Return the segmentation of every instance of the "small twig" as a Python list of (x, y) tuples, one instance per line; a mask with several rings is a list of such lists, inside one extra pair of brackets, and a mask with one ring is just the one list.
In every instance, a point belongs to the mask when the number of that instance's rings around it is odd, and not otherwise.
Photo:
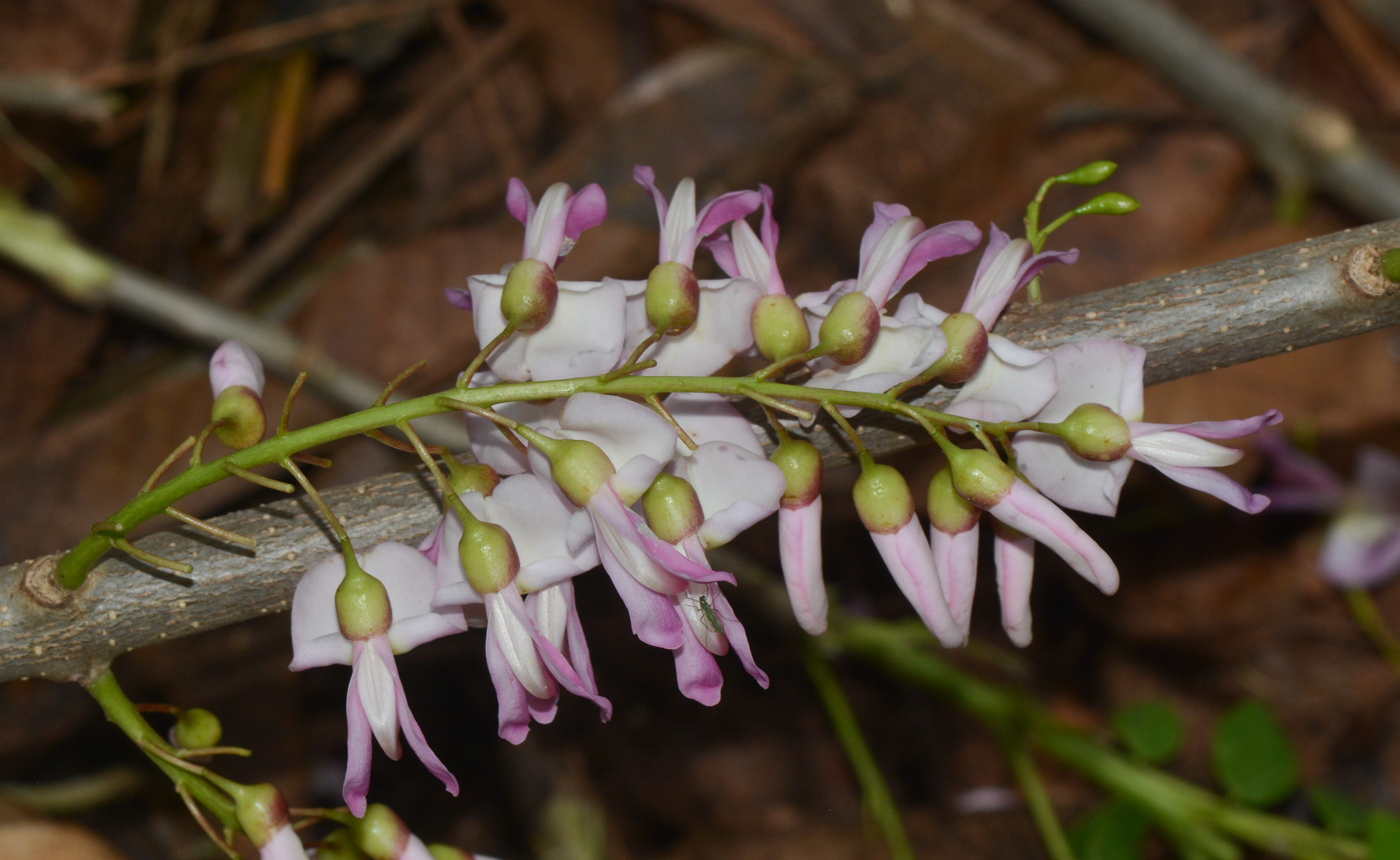
[[(815, 420), (815, 415), (811, 412), (760, 393), (750, 388), (741, 388), (741, 394), (761, 404), (766, 411), (777, 410), (793, 416), (809, 424)], [(776, 417), (771, 422), (777, 427)]]
[(186, 563), (169, 560), (146, 551), (135, 546), (124, 538), (117, 538), (112, 541), (113, 547), (123, 551), (135, 558), (150, 565), (187, 575), (193, 572), (193, 566)]
[(140, 492), (144, 493), (153, 488), (163, 475), (171, 466), (177, 460), (196, 443), (195, 437), (191, 436), (184, 441), (161, 462), (142, 486)]
[(476, 373), (494, 351), (498, 348), (516, 332), (519, 326), (518, 322), (508, 322), (504, 328), (485, 345), (479, 351), (459, 377), (457, 381), (457, 387), (467, 389)]
[(289, 431), (289, 423), (291, 411), (301, 389), (309, 375), (309, 371), (300, 371), (290, 388), (284, 401), (277, 428), (277, 436), (285, 436)]
[(194, 758), (217, 755), (232, 755), (240, 757), (251, 757), (252, 751), (245, 748), (227, 746), (210, 747), (189, 749), (177, 749), (173, 754), (180, 758)]
[(281, 466), (291, 474), (313, 502), (339, 541), (343, 544), (348, 543), (349, 539), (343, 524), (331, 509), (321, 494), (311, 483), (297, 466), (289, 459), (281, 462)]
[(368, 187), (375, 177), (439, 120), (443, 111), (468, 89), (476, 84), (494, 64), (506, 56), (524, 34), (524, 26), (512, 21), (487, 41), (473, 58), (461, 64), (407, 108), (376, 137), (352, 155), (293, 207), (279, 227), (250, 253), (212, 292), (219, 300), (232, 304), (240, 303), (270, 276), (284, 266), (350, 202)]
[(396, 389), (414, 373), (428, 364), (426, 360), (421, 359), (404, 370), (386, 385), (374, 402), (374, 407), (386, 404)]
[(221, 539), (247, 547), (256, 548), (256, 541), (252, 538), (223, 529), (172, 507), (167, 507), (164, 512), (169, 516), (177, 520)]
[(266, 488), (289, 494), (295, 492), (295, 487), (285, 482), (263, 476), (230, 462), (225, 462), (224, 467), (230, 474)]
[(241, 56), (272, 51), (284, 46), (333, 32), (351, 29), (373, 22), (411, 15), (441, 5), (454, 5), (462, 0), (365, 0), (357, 3), (241, 32), (216, 41), (175, 51), (157, 60), (123, 64), (102, 68), (81, 77), (79, 83), (94, 90), (125, 86), (156, 79), (164, 75), (177, 75), (192, 69), (221, 62)]
[(648, 406), (670, 424), (676, 431), (681, 442), (692, 451), (696, 450), (698, 446), (656, 395), (651, 395), (644, 398)]
[(304, 452), (300, 452), (291, 456), (293, 461), (322, 468), (330, 468), (333, 464), (329, 458), (322, 457)]
[(205, 816), (202, 810), (192, 797), (187, 787), (182, 783), (177, 783), (175, 789), (191, 815), (206, 834), (230, 860), (240, 860), (240, 854), (222, 838)]
[(206, 443), (212, 432), (219, 426), (220, 422), (210, 422), (203, 427), (196, 438), (191, 452), (190, 463), (191, 468), (197, 467), (202, 464), (203, 451)]

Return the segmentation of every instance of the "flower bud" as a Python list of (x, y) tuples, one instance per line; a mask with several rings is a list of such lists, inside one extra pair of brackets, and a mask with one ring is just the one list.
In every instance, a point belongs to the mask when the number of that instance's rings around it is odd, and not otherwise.
[(577, 507), (585, 507), (593, 497), (616, 471), (612, 463), (600, 447), (586, 440), (553, 439), (536, 433), (522, 434), (543, 451), (550, 460), (553, 480), (569, 500)]
[(988, 334), (982, 322), (971, 313), (951, 313), (940, 325), (948, 343), (947, 350), (939, 362), (943, 366), (939, 376), (945, 382), (952, 384), (966, 382), (980, 369), (988, 350)]
[(496, 593), (513, 582), (520, 566), (517, 552), (510, 534), (501, 526), (471, 517), (464, 525), (463, 534), (458, 544), (458, 550), (468, 584), (480, 594)]
[(392, 622), (392, 612), (386, 589), (379, 580), (362, 569), (352, 552), (345, 552), (346, 574), (335, 593), (335, 605), (341, 632), (349, 640), (364, 640), (386, 632)]
[(1095, 403), (1087, 403), (1079, 406), (1062, 422), (1041, 429), (1060, 437), (1073, 452), (1084, 459), (1100, 462), (1109, 462), (1117, 460), (1126, 455), (1132, 443), (1131, 433), (1127, 422), (1122, 417), (1106, 406)]
[(448, 471), (448, 482), (454, 492), (460, 495), (469, 492), (479, 492), (484, 496), (490, 496), (500, 482), (500, 476), (492, 467), (479, 463), (462, 464), (451, 456), (446, 456), (444, 461)]
[(439, 843), (427, 845), (427, 849), (433, 860), (475, 860), (473, 855), (451, 846)]
[(225, 445), (235, 450), (243, 450), (261, 441), (266, 431), (266, 419), (261, 399), (252, 389), (242, 385), (236, 385), (224, 389), (215, 399), (211, 412), (211, 422), (217, 424), (213, 432)]
[(982, 448), (970, 449), (953, 449), (949, 457), (949, 468), (951, 472), (953, 486), (958, 495), (980, 508), (988, 509), (1000, 502), (1010, 491), (1016, 480), (1013, 470), (994, 454)]
[(367, 856), (355, 845), (350, 831), (346, 829), (341, 829), (332, 832), (321, 841), (317, 847), (316, 854), (316, 860), (367, 860)]
[(1056, 181), (1083, 186), (1097, 184), (1106, 180), (1113, 175), (1117, 167), (1116, 163), (1106, 160), (1098, 160), (1085, 165), (1073, 171), (1055, 177)]
[(822, 484), (823, 470), (821, 455), (812, 443), (801, 439), (788, 438), (779, 443), (769, 460), (780, 467), (786, 481), (786, 488), (781, 498), (780, 506), (790, 509), (806, 507), (819, 496)]
[(671, 544), (677, 544), (697, 531), (704, 522), (703, 510), (693, 486), (684, 479), (663, 472), (658, 475), (641, 499), (647, 524), (658, 537)]
[(840, 365), (847, 366), (857, 363), (869, 353), (879, 332), (880, 322), (879, 311), (869, 297), (859, 292), (851, 292), (841, 297), (831, 309), (818, 331), (819, 345), (826, 350), (825, 354)]
[(1127, 195), (1116, 192), (1109, 192), (1095, 197), (1071, 211), (1076, 215), (1092, 214), (1123, 215), (1136, 211), (1139, 207), (1138, 201)]
[(216, 715), (205, 709), (196, 707), (180, 711), (171, 732), (171, 738), (174, 745), (186, 749), (205, 749), (217, 746), (222, 736), (222, 726)]
[(233, 792), (236, 819), (246, 836), (260, 849), (270, 841), (275, 833), (290, 822), (286, 800), (273, 784), (263, 784), (241, 786)]
[(806, 351), (810, 345), (810, 332), (802, 311), (791, 297), (784, 294), (770, 294), (762, 297), (755, 303), (751, 317), (751, 325), (756, 345), (762, 355), (770, 361), (779, 361)]
[(222, 343), (210, 358), (209, 373), (213, 397), (217, 398), (229, 387), (244, 386), (260, 397), (264, 389), (265, 377), (261, 361), (255, 352), (240, 341), (232, 340)]
[(915, 516), (913, 498), (907, 483), (895, 468), (863, 458), (861, 474), (855, 482), (853, 493), (857, 511), (867, 530), (877, 534), (895, 534)]
[(645, 291), (645, 307), (648, 320), (659, 331), (671, 334), (679, 334), (691, 328), (697, 319), (699, 310), (699, 285), (695, 275), (689, 266), (673, 261), (659, 263), (649, 274)]
[(556, 277), (552, 267), (541, 261), (527, 258), (516, 263), (507, 275), (501, 298), (501, 312), (507, 322), (516, 324), (518, 332), (528, 333), (536, 331), (549, 323), (553, 317), (558, 297), (558, 289)]
[(383, 804), (375, 803), (368, 806), (363, 817), (350, 821), (349, 829), (357, 847), (364, 852), (373, 860), (396, 860), (407, 844), (411, 833), (403, 821), (388, 807)]
[(944, 534), (951, 535), (961, 534), (976, 526), (981, 516), (981, 510), (958, 494), (954, 487), (952, 471), (946, 467), (935, 474), (928, 489), (928, 511), (930, 520), (933, 527)]

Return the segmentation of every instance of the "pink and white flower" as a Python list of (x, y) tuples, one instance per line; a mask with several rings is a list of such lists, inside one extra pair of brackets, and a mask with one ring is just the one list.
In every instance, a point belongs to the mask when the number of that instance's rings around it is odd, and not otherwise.
[(209, 374), (213, 397), (216, 399), (227, 389), (237, 386), (245, 387), (260, 397), (265, 386), (265, 376), (262, 364), (256, 353), (242, 342), (235, 340), (229, 340), (220, 345), (211, 357), (209, 368)]
[(348, 758), (344, 789), (345, 802), (356, 815), (363, 814), (370, 776), (372, 737), (392, 760), (402, 755), (399, 737), (400, 729), (419, 758), (456, 796), (459, 783), (430, 749), (409, 708), (394, 657), (428, 641), (466, 630), (466, 623), (457, 608), (433, 609), (431, 604), (436, 585), (436, 568), (423, 554), (401, 543), (384, 543), (357, 559), (362, 569), (383, 584), (389, 603), (384, 631), (366, 638), (346, 638), (336, 608), (336, 590), (347, 575), (344, 556), (332, 555), (311, 568), (297, 585), (292, 606), (293, 671), (338, 663), (353, 666), (347, 698)]
[(652, 197), (656, 207), (661, 229), (659, 248), (659, 262), (675, 262), (693, 268), (695, 254), (701, 241), (728, 223), (743, 218), (757, 209), (762, 201), (759, 193), (750, 189), (722, 194), (696, 211), (696, 190), (694, 180), (687, 176), (678, 183), (669, 202), (655, 184), (655, 172), (648, 166), (636, 165), (632, 176)]

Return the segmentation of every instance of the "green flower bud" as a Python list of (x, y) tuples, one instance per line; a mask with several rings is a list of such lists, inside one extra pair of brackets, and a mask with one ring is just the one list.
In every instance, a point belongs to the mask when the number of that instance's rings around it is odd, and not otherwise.
[(819, 343), (826, 351), (826, 355), (844, 367), (857, 363), (869, 353), (879, 332), (880, 322), (879, 311), (867, 296), (859, 292), (852, 292), (841, 297), (832, 308), (820, 326), (818, 334)]
[(783, 294), (772, 294), (761, 297), (755, 304), (751, 318), (751, 324), (756, 346), (762, 355), (770, 361), (779, 361), (806, 351), (810, 345), (810, 333), (803, 312), (792, 298)]
[(500, 482), (500, 476), (492, 467), (479, 463), (463, 464), (448, 455), (444, 460), (448, 473), (448, 483), (456, 494), (462, 494), (475, 491), (489, 497)]
[(967, 382), (980, 368), (988, 351), (988, 334), (981, 321), (971, 314), (959, 312), (949, 315), (940, 325), (948, 343), (947, 350), (939, 363), (943, 366), (939, 376), (945, 382), (953, 384)]
[(1136, 211), (1139, 207), (1138, 201), (1127, 195), (1116, 192), (1110, 192), (1096, 196), (1073, 210), (1074, 215), (1094, 214), (1117, 215), (1124, 215)]
[(463, 533), (458, 545), (458, 551), (468, 583), (480, 594), (496, 593), (513, 582), (520, 566), (518, 555), (512, 539), (507, 531), (499, 525), (481, 521), (473, 517), (465, 523)]
[(211, 412), (211, 421), (218, 423), (213, 432), (225, 445), (235, 450), (243, 450), (261, 441), (266, 431), (266, 419), (261, 399), (256, 392), (246, 386), (234, 385), (223, 390), (215, 400)]
[(671, 334), (679, 334), (691, 328), (697, 319), (699, 310), (699, 284), (691, 268), (678, 262), (670, 261), (659, 264), (653, 268), (648, 278), (645, 293), (645, 307), (648, 320), (659, 331)]
[(1042, 428), (1047, 432), (1059, 436), (1074, 453), (1085, 459), (1100, 462), (1109, 462), (1117, 460), (1126, 455), (1132, 442), (1130, 429), (1126, 420), (1106, 406), (1095, 403), (1087, 403), (1079, 406), (1062, 422)]
[(553, 439), (535, 434), (530, 437), (531, 444), (537, 444), (550, 460), (553, 479), (568, 499), (577, 507), (584, 507), (616, 471), (606, 454), (594, 443), (584, 440), (565, 440)]
[(959, 495), (954, 488), (952, 473), (950, 469), (946, 467), (936, 473), (928, 488), (928, 511), (931, 522), (935, 528), (946, 534), (960, 534), (976, 526), (981, 516), (981, 510)]
[(363, 570), (352, 552), (346, 552), (346, 574), (335, 593), (335, 605), (342, 634), (350, 640), (364, 640), (386, 632), (392, 622), (392, 612), (386, 589), (378, 579)]
[(643, 511), (648, 525), (657, 536), (668, 543), (677, 544), (697, 531), (704, 522), (704, 515), (699, 499), (692, 485), (684, 479), (665, 473), (660, 473), (642, 497)]
[(801, 439), (788, 438), (782, 441), (773, 452), (769, 460), (780, 467), (786, 480), (786, 489), (781, 499), (781, 506), (789, 509), (806, 507), (820, 494), (823, 475), (823, 467), (820, 453), (812, 443)]
[(435, 843), (427, 846), (427, 850), (434, 860), (474, 860), (473, 855), (451, 846), (439, 843)]
[(222, 726), (216, 715), (205, 709), (196, 707), (180, 711), (172, 731), (173, 744), (185, 749), (204, 749), (217, 746), (222, 736)]
[(507, 275), (501, 298), (501, 312), (507, 322), (516, 324), (518, 331), (526, 333), (537, 331), (552, 320), (558, 297), (558, 289), (556, 277), (552, 267), (541, 261), (527, 258), (516, 263)]
[(348, 829), (341, 829), (333, 832), (320, 842), (316, 853), (317, 860), (368, 860), (367, 856), (354, 844), (352, 835)]
[(894, 467), (873, 462), (863, 457), (861, 474), (855, 482), (853, 493), (857, 512), (868, 531), (880, 534), (893, 534), (905, 526), (916, 515), (912, 495), (906, 481)]
[(958, 495), (980, 508), (987, 509), (1001, 501), (1010, 491), (1016, 479), (1013, 470), (997, 456), (982, 448), (970, 449), (953, 449), (955, 453), (949, 454), (949, 468), (951, 472), (953, 486)]
[(250, 786), (242, 786), (232, 792), (235, 803), (235, 814), (239, 825), (255, 846), (261, 848), (270, 841), (274, 833), (290, 822), (287, 804), (279, 790), (271, 784), (264, 783)]
[(1116, 163), (1106, 160), (1098, 160), (1090, 163), (1068, 173), (1057, 176), (1056, 181), (1085, 186), (1101, 183), (1113, 175), (1117, 167)]
[(410, 831), (401, 819), (388, 807), (383, 804), (375, 803), (368, 806), (363, 817), (350, 822), (349, 829), (357, 847), (364, 852), (373, 860), (394, 860), (408, 842)]

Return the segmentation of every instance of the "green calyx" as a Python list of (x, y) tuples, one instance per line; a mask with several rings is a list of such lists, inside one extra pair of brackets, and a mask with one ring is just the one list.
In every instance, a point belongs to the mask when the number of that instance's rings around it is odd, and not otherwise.
[(173, 739), (176, 745), (185, 749), (205, 749), (217, 746), (222, 738), (222, 725), (216, 715), (205, 709), (196, 707), (179, 711), (173, 731)]
[(780, 503), (784, 507), (790, 509), (806, 507), (820, 494), (823, 475), (821, 455), (813, 444), (805, 440), (790, 438), (782, 440), (769, 459), (782, 470), (787, 485)]
[(276, 787), (268, 783), (245, 786), (231, 783), (225, 787), (233, 796), (235, 803), (235, 812), (239, 825), (254, 845), (260, 848), (267, 844), (278, 830), (288, 825), (290, 820), (285, 799)]
[(927, 506), (931, 523), (937, 530), (947, 534), (960, 534), (976, 526), (981, 516), (981, 510), (958, 494), (954, 487), (952, 471), (946, 467), (935, 474), (928, 489)]
[(770, 361), (776, 362), (803, 353), (810, 347), (810, 333), (803, 312), (792, 298), (784, 294), (770, 294), (762, 297), (756, 302), (751, 317), (751, 325), (756, 345), (762, 355)]
[(509, 533), (501, 526), (469, 517), (464, 524), (463, 534), (458, 544), (458, 551), (468, 583), (480, 594), (495, 593), (512, 584), (520, 568), (518, 554)]
[(408, 841), (410, 833), (403, 821), (387, 806), (377, 803), (368, 806), (363, 817), (349, 822), (349, 829), (356, 846), (373, 860), (394, 860), (400, 853)]
[(386, 632), (392, 622), (392, 612), (386, 588), (378, 579), (363, 570), (351, 549), (346, 545), (345, 550), (346, 574), (335, 593), (335, 605), (342, 634), (349, 640), (364, 640)]
[(957, 494), (979, 508), (988, 509), (1001, 501), (1010, 491), (1016, 479), (1014, 471), (997, 456), (982, 448), (962, 449), (949, 445), (943, 449), (948, 456), (953, 487)]
[(980, 369), (988, 350), (988, 334), (981, 321), (971, 314), (961, 312), (950, 315), (939, 325), (948, 342), (947, 350), (938, 363), (942, 366), (938, 377), (949, 384), (965, 383)]
[(317, 860), (366, 860), (367, 856), (355, 845), (352, 835), (348, 829), (340, 829), (333, 832), (323, 839), (317, 847)]
[(434, 860), (472, 860), (472, 855), (454, 847), (438, 843), (426, 846), (428, 852)]
[(501, 312), (508, 324), (513, 324), (518, 331), (525, 333), (534, 332), (546, 325), (552, 320), (558, 297), (557, 279), (551, 266), (541, 261), (527, 258), (516, 263), (507, 275), (501, 298)]
[(217, 425), (213, 432), (222, 443), (235, 450), (244, 450), (262, 441), (266, 428), (266, 419), (261, 399), (256, 392), (246, 386), (236, 385), (225, 389), (215, 400), (211, 410), (211, 421)]
[(569, 500), (577, 507), (584, 507), (616, 471), (606, 454), (596, 444), (583, 440), (562, 440), (550, 439), (548, 446), (539, 446), (550, 460), (553, 479)]
[(492, 467), (479, 463), (463, 464), (450, 455), (446, 455), (443, 459), (448, 471), (448, 482), (454, 492), (460, 495), (469, 492), (479, 492), (484, 496), (490, 496), (500, 481), (500, 476)]
[(1046, 432), (1059, 436), (1075, 454), (1085, 459), (1098, 462), (1109, 462), (1117, 460), (1126, 455), (1131, 445), (1131, 433), (1127, 421), (1106, 406), (1094, 402), (1078, 406), (1063, 422), (1041, 428)]
[(862, 471), (853, 488), (853, 495), (858, 514), (868, 531), (879, 534), (893, 534), (905, 526), (915, 515), (913, 497), (906, 481), (894, 467), (875, 463), (866, 454), (862, 459)]
[(693, 326), (698, 316), (699, 308), (699, 287), (697, 279), (691, 267), (669, 260), (654, 267), (648, 277), (645, 292), (645, 308), (648, 320), (657, 331), (672, 334), (683, 333)]
[(703, 509), (692, 485), (684, 479), (665, 473), (660, 473), (642, 497), (642, 505), (647, 524), (658, 537), (671, 544), (676, 544), (698, 531), (704, 520)]
[(841, 297), (831, 309), (818, 330), (818, 340), (824, 354), (844, 367), (855, 364), (865, 357), (873, 346), (879, 331), (880, 321), (879, 311), (869, 297), (859, 292), (851, 292)]

